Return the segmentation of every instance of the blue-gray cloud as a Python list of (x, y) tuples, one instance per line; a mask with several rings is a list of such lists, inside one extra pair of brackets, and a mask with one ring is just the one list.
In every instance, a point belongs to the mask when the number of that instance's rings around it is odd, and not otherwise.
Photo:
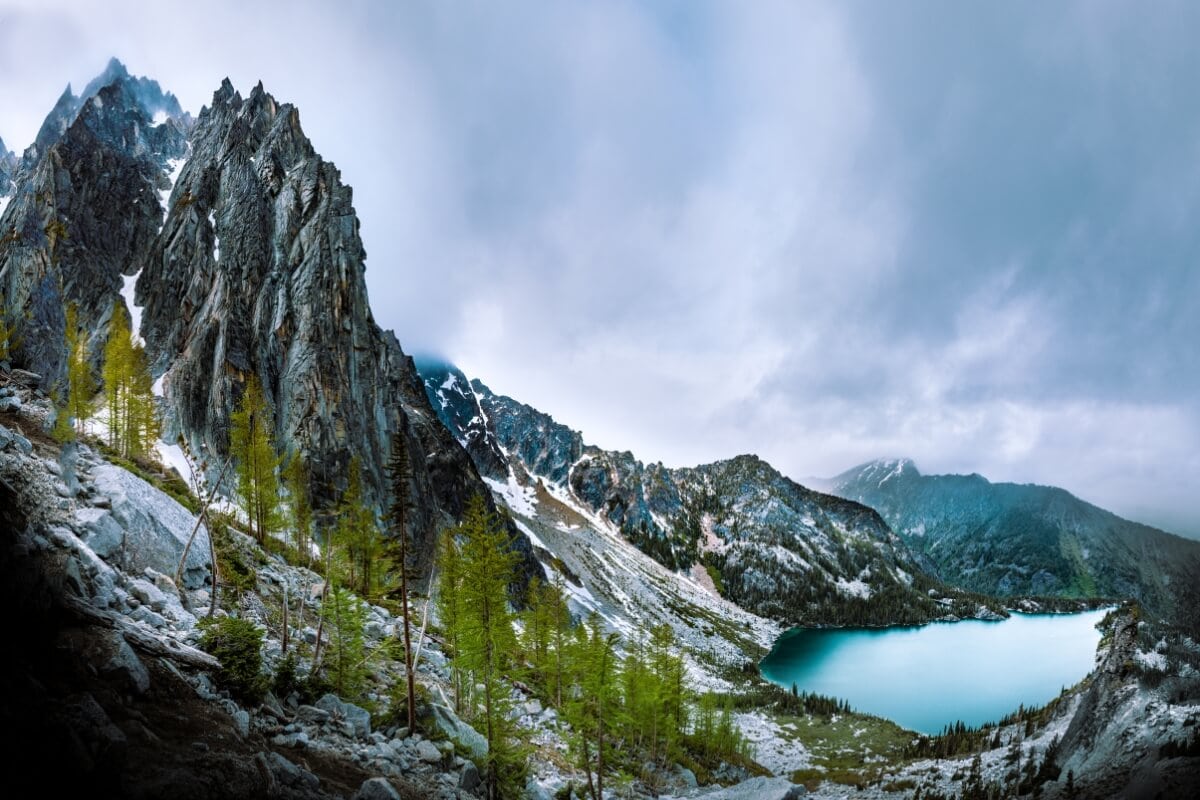
[(488, 4), (292, 3), (285, 14), (271, 5), (221, 2), (198, 9), (127, 2), (98, 13), (72, 3), (38, 1), (0, 8), (0, 133), (13, 148), (26, 143), (67, 79), (81, 86), (114, 53), (197, 110), (226, 73), (244, 90), (260, 79), (281, 99), (297, 103), (308, 135), (355, 188), (377, 317), (411, 350), (440, 351), (500, 390), (550, 411), (599, 443), (682, 465), (754, 450), (794, 476), (831, 473), (878, 455), (912, 455), (926, 471), (979, 471), (994, 478), (1059, 484), (1107, 507), (1177, 530), (1200, 534), (1193, 488), (1200, 483), (1200, 248), (1200, 108), (1194, 84), (1200, 61), (1189, 34), (1200, 27), (1200, 6), (1157, 4), (1151, 14), (1128, 3), (905, 4), (663, 3)]

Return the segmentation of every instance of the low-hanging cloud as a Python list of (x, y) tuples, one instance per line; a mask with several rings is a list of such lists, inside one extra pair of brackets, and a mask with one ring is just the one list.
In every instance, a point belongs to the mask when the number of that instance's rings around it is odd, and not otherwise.
[(1200, 298), (1200, 113), (1190, 77), (1200, 73), (1200, 53), (1189, 42), (1200, 8), (1179, 2), (1146, 15), (1123, 3), (971, 5), (849, 3), (291, 4), (286, 15), (266, 4), (216, 2), (201, 10), (117, 2), (102, 13), (74, 3), (38, 1), (0, 8), (0, 134), (13, 149), (28, 143), (66, 80), (81, 86), (113, 55), (161, 82), (195, 112), (227, 73), (244, 92), (259, 79), (280, 99), (298, 104), (307, 133), (355, 189), (377, 318), (411, 351), (438, 352), (501, 391), (551, 412), (599, 444), (682, 465), (756, 451), (792, 476), (827, 475), (876, 456), (909, 455), (926, 471), (975, 471), (997, 479), (1059, 484), (1102, 506), (1175, 530), (1200, 535), (1193, 488), (1200, 483)]

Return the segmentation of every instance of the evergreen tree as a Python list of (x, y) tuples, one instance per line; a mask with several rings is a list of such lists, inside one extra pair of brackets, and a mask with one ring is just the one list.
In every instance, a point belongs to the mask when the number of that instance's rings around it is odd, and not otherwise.
[(241, 398), (231, 418), (231, 453), (237, 465), (237, 492), (250, 527), (260, 545), (265, 545), (267, 537), (278, 526), (279, 508), (279, 484), (276, 471), (281, 463), (272, 443), (273, 414), (265, 398), (261, 384), (256, 376), (251, 375), (247, 381)]
[(513, 580), (517, 560), (510, 548), (509, 537), (500, 517), (489, 512), (482, 497), (476, 494), (468, 503), (458, 531), (463, 540), (460, 557), (461, 579), (460, 590), (463, 600), (459, 637), (459, 657), (482, 689), (482, 712), (488, 747), (484, 783), (488, 800), (514, 796), (520, 791), (524, 773), (524, 760), (514, 740), (514, 724), (508, 714), (511, 704), (501, 676), (517, 646), (512, 613), (508, 605), (507, 588)]
[(352, 699), (360, 698), (364, 688), (366, 677), (366, 653), (364, 631), (367, 610), (361, 600), (343, 587), (334, 587), (327, 594), (322, 606), (322, 615), (331, 635), (326, 658), (326, 671), (338, 695)]
[(619, 705), (618, 700), (616, 673), (617, 659), (615, 649), (618, 635), (605, 633), (598, 614), (593, 612), (585, 623), (577, 629), (577, 645), (574, 656), (573, 673), (577, 678), (578, 691), (573, 702), (568, 704), (569, 720), (576, 735), (580, 768), (585, 772), (589, 792), (594, 800), (602, 799), (606, 751), (611, 749), (607, 734), (613, 723)]
[(288, 493), (290, 522), (294, 533), (294, 543), (300, 557), (305, 564), (311, 564), (312, 538), (312, 531), (314, 515), (309, 489), (309, 472), (301, 454), (297, 452), (289, 459), (283, 473), (284, 484)]
[(374, 513), (366, 503), (362, 482), (360, 461), (356, 456), (350, 463), (347, 487), (338, 505), (338, 521), (334, 536), (344, 555), (347, 582), (364, 596), (371, 596), (374, 592), (376, 583), (375, 564), (381, 553), (381, 541)]
[(407, 425), (402, 424), (393, 437), (391, 459), (389, 463), (392, 497), (389, 519), (393, 533), (393, 542), (398, 549), (394, 558), (400, 579), (400, 592), (403, 622), (403, 637), (407, 690), (407, 724), (411, 732), (416, 729), (415, 686), (412, 658), (411, 629), (408, 592), (408, 558), (410, 502), (409, 486), (412, 480), (412, 466), (407, 439)]
[(463, 663), (459, 658), (461, 633), (465, 615), (462, 587), (462, 568), (461, 553), (453, 530), (447, 529), (439, 537), (436, 556), (436, 563), (439, 575), (436, 602), (437, 615), (441, 623), (447, 649), (452, 657), (450, 664), (456, 714), (464, 715), (464, 674)]

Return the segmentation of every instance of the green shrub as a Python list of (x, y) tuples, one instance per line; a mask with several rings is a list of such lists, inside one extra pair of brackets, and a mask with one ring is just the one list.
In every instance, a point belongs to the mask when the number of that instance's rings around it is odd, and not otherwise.
[(262, 672), (261, 650), (264, 633), (248, 620), (231, 617), (209, 618), (201, 621), (200, 625), (203, 633), (200, 644), (203, 649), (217, 658), (222, 664), (216, 676), (218, 685), (226, 689), (237, 699), (249, 702), (259, 702), (267, 689), (268, 679)]
[(272, 690), (277, 698), (284, 699), (293, 692), (302, 693), (303, 684), (298, 676), (296, 659), (294, 653), (288, 653), (278, 666), (272, 682)]

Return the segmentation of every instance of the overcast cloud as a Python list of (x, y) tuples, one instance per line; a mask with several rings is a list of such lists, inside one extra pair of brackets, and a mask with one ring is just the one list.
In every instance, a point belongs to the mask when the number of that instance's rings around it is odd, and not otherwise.
[(422, 3), (120, 3), (0, 2), (0, 134), (13, 150), (25, 147), (67, 81), (79, 89), (115, 54), (135, 73), (154, 77), (196, 113), (227, 74), (244, 94), (260, 79), (278, 99), (298, 104), (306, 133), (355, 189), (376, 316), (411, 352), (440, 353), (491, 386), (553, 414), (599, 445), (682, 466), (754, 451), (794, 477), (832, 474), (872, 457), (910, 455), (926, 473), (978, 471), (992, 479), (1058, 484), (1104, 507), (1181, 533), (1200, 534), (1200, 164), (1199, 5), (1110, 3)]

